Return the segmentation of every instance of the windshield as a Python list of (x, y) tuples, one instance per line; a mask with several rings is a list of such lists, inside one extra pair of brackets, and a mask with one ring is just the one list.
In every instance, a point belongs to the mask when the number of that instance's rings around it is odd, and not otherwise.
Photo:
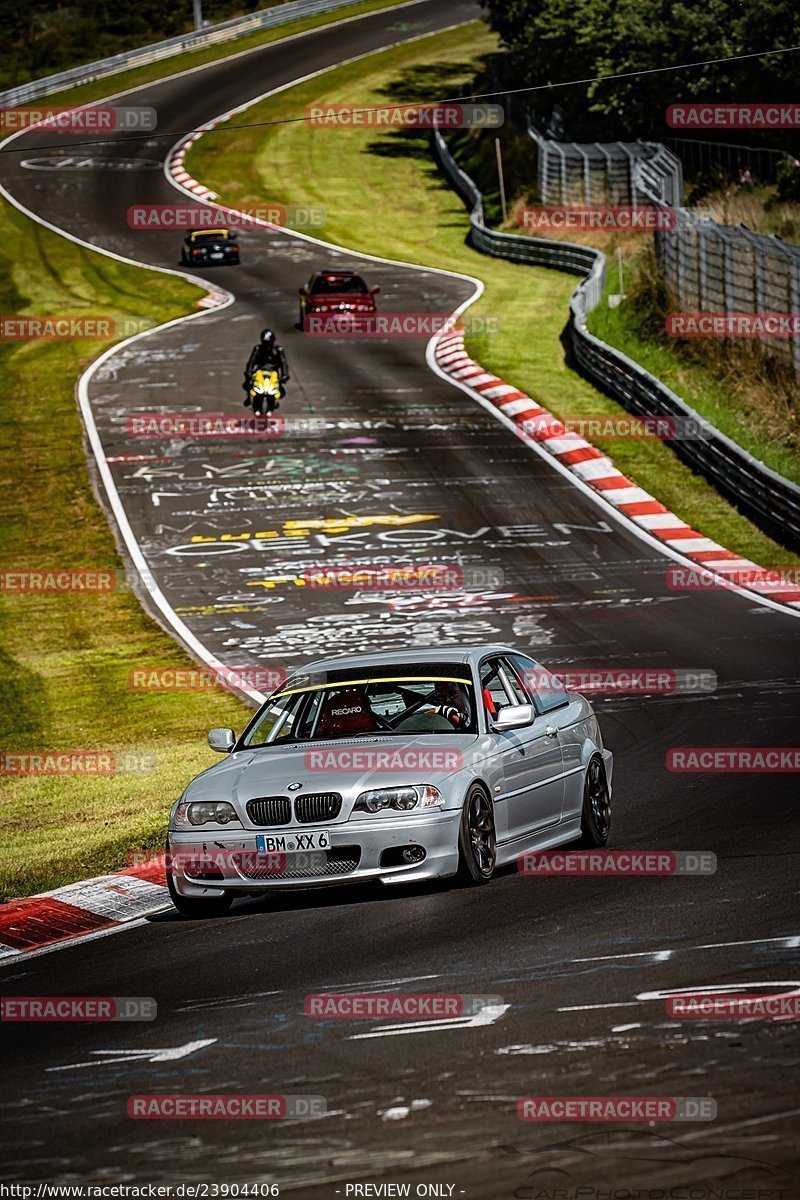
[(380, 676), (354, 675), (308, 686), (299, 681), (296, 688), (291, 680), (268, 700), (244, 740), (244, 745), (249, 747), (279, 743), (295, 743), (373, 735), (400, 736), (412, 733), (476, 733), (476, 720), (473, 688), (467, 669), (461, 664), (436, 664), (433, 670), (394, 670), (390, 667), (380, 668)]
[(359, 275), (349, 275), (329, 276), (324, 275), (316, 277), (311, 286), (311, 292), (316, 293), (364, 293), (368, 290), (364, 280)]

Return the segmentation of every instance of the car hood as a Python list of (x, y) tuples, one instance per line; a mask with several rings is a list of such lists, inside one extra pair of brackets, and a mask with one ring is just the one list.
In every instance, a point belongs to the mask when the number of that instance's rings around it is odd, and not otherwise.
[[(184, 795), (186, 801), (237, 800), (244, 804), (256, 797), (287, 794), (288, 785), (300, 783), (302, 788), (292, 790), (301, 795), (322, 791), (336, 791), (345, 795), (371, 788), (425, 783), (434, 785), (446, 779), (472, 760), (479, 735), (443, 733), (412, 738), (363, 737), (305, 743), (301, 746), (269, 747), (236, 751), (189, 783)], [(379, 755), (391, 755), (388, 761)]]

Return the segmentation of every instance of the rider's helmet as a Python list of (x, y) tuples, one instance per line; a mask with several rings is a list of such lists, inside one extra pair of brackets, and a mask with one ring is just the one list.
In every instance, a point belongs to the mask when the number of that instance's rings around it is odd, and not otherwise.
[(272, 349), (275, 344), (275, 335), (273, 331), (267, 328), (261, 331), (260, 338), (261, 343), (268, 349)]

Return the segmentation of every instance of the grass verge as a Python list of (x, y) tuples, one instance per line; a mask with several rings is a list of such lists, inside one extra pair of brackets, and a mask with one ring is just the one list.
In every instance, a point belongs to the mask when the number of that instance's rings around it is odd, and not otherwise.
[[(132, 692), (127, 683), (132, 667), (188, 667), (194, 665), (173, 640), (148, 618), (131, 593), (14, 594), (0, 589), (0, 750), (23, 751), (96, 749), (132, 756), (148, 770), (141, 774), (25, 776), (1, 775), (3, 836), (0, 863), (0, 896), (22, 896), (126, 864), (131, 850), (162, 847), (168, 807), (190, 778), (215, 758), (204, 744), (204, 730), (213, 725), (241, 726), (249, 710), (227, 692)], [(90, 486), (74, 389), (77, 376), (108, 342), (0, 342), (3, 387), (0, 396), (0, 573), (75, 569), (122, 570), (112, 534)], [(3, 314), (93, 316), (137, 319), (154, 325), (190, 311), (203, 292), (182, 279), (163, 276), (98, 255), (43, 229), (4, 202), (0, 208), (0, 303)]]
[(614, 309), (608, 307), (606, 295), (620, 289), (616, 266), (610, 267), (605, 296), (587, 320), (590, 331), (637, 362), (663, 382), (706, 419), (751, 454), (782, 475), (800, 484), (800, 406), (797, 399), (797, 382), (786, 368), (771, 363), (754, 344), (709, 341), (677, 343), (664, 332), (664, 321), (668, 310), (678, 307), (659, 297), (665, 291), (651, 250), (645, 251), (623, 266), (624, 289), (629, 298)]
[[(474, 311), (501, 317), (500, 333), (469, 338), (468, 348), (479, 363), (523, 389), (562, 418), (620, 415), (620, 407), (566, 367), (560, 338), (566, 322), (568, 299), (575, 285), (574, 277), (477, 255), (463, 244), (467, 226), (464, 208), (435, 169), (424, 132), (311, 127), (301, 122), (226, 133), (224, 124), (200, 138), (187, 157), (187, 169), (231, 205), (250, 206), (273, 200), (286, 204), (325, 205), (329, 217), (321, 234), (326, 240), (377, 255), (477, 274), (487, 287)], [(248, 109), (248, 121), (281, 120), (315, 103), (372, 105), (392, 101), (407, 103), (453, 93), (458, 84), (472, 79), (482, 57), (497, 47), (485, 24), (476, 22), (455, 30), (384, 51), (291, 88)], [(596, 444), (625, 472), (695, 528), (741, 554), (768, 565), (798, 561), (739, 514), (708, 483), (681, 464), (667, 447), (656, 441), (597, 440)]]

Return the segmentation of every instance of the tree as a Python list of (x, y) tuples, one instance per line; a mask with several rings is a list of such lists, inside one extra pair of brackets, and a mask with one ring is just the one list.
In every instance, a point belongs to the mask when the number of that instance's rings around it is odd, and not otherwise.
[[(663, 137), (669, 132), (664, 116), (670, 104), (698, 101), (794, 101), (800, 58), (797, 53), (689, 68), (682, 65), (800, 44), (800, 6), (793, 0), (704, 0), (703, 5), (684, 0), (504, 0), (483, 0), (492, 27), (499, 35), (506, 54), (506, 87), (552, 85), (530, 95), (533, 109), (545, 114), (557, 99), (564, 112), (568, 137), (573, 140), (612, 140), (620, 138)], [(778, 146), (787, 139), (774, 134), (767, 140)], [(573, 80), (599, 80), (557, 87)], [(624, 75), (628, 78), (601, 79), (611, 75)]]

